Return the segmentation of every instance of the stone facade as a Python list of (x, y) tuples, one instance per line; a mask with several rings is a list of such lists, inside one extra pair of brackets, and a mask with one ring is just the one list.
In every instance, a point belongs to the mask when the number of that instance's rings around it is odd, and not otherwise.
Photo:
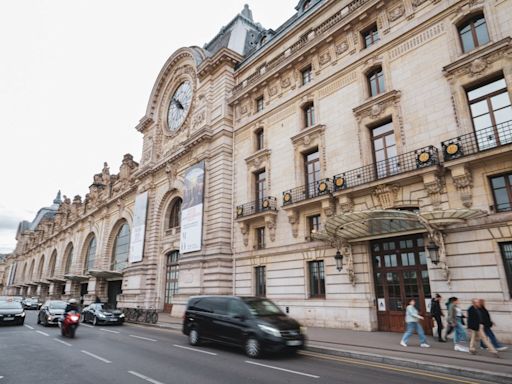
[[(405, 230), (392, 232), (397, 245), (407, 235), (414, 239), (422, 282), (421, 298), (429, 299), (432, 293), (459, 297), (465, 307), (475, 295), (485, 299), (501, 338), (512, 339), (508, 324), (512, 315), (512, 302), (502, 245), (512, 242), (512, 212), (496, 208), (489, 178), (512, 171), (510, 138), (488, 148), (458, 151), (475, 132), (466, 92), (479, 84), (501, 75), (512, 99), (512, 5), (510, 1), (446, 0), (359, 0), (355, 1), (301, 0), (295, 16), (273, 32), (254, 22), (247, 6), (205, 47), (180, 48), (168, 59), (157, 78), (145, 114), (136, 128), (143, 136), (143, 153), (139, 164), (126, 154), (117, 174), (111, 174), (107, 164), (94, 178), (87, 197), (64, 198), (41, 213), (32, 223), (21, 223), (16, 250), (6, 261), (5, 293), (57, 297), (81, 296), (86, 304), (94, 299), (113, 300), (108, 294), (117, 281), (121, 289), (113, 292), (119, 307), (155, 307), (181, 316), (187, 297), (198, 294), (266, 295), (307, 325), (370, 330), (382, 329), (392, 316), (385, 317), (376, 305), (398, 301), (381, 294), (376, 282), (379, 271), (372, 253), (389, 234), (374, 235), (376, 226), (365, 219), (339, 233), (358, 232), (358, 236), (322, 239), (329, 224), (359, 214), (369, 217), (402, 211), (415, 212), (419, 222)], [(169, 215), (177, 198), (183, 198), (185, 169), (204, 160), (206, 170), (202, 249), (179, 255), (177, 289), (168, 301), (168, 255), (180, 248), (180, 227), (169, 227)], [(112, 267), (116, 237), (125, 222), (132, 227), (136, 196), (147, 191), (149, 195), (143, 260), (116, 272)], [(180, 129), (171, 130), (166, 119), (175, 89), (186, 80), (192, 85), (193, 99)], [(489, 40), (464, 53), (458, 29), (477, 15), (484, 16)], [(387, 148), (393, 155), (382, 162), (376, 146), (376, 128), (388, 123)], [(312, 288), (311, 265), (323, 265), (324, 293)], [(426, 256), (423, 240), (435, 243), (441, 256), (439, 264)], [(87, 267), (86, 256), (93, 237), (96, 241), (94, 264)], [(379, 78), (378, 93), (370, 86), (373, 73)], [(307, 155), (315, 156), (309, 172), (304, 164)], [(72, 253), (72, 263), (66, 268), (66, 259)], [(335, 255), (344, 260), (337, 266)]]

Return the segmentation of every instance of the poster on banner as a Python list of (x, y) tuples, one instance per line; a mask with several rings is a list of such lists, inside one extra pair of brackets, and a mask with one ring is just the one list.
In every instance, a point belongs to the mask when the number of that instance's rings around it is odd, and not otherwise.
[(425, 304), (426, 312), (429, 313), (430, 313), (431, 309), (431, 304), (432, 298), (425, 298), (424, 301), (425, 299)]
[(192, 252), (201, 250), (202, 242), (203, 209), (204, 191), (205, 163), (202, 161), (186, 169), (184, 177), (184, 187), (181, 220), (180, 253)]
[(145, 233), (146, 221), (147, 214), (148, 192), (146, 191), (136, 196), (134, 212), (134, 217), (131, 236), (130, 239), (130, 244), (129, 261), (130, 263), (142, 261), (143, 257)]
[(378, 303), (378, 311), (386, 311), (386, 309), (385, 298), (379, 298), (377, 299)]

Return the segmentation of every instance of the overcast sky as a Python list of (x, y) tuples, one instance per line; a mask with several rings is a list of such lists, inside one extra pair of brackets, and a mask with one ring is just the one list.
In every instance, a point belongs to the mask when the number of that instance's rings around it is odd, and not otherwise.
[(75, 194), (85, 195), (95, 173), (101, 172), (104, 160), (108, 162), (112, 173), (117, 173), (123, 154), (132, 153), (139, 162), (142, 148), (142, 136), (134, 128), (145, 111), (149, 95), (160, 69), (171, 54), (180, 47), (194, 45), (203, 46), (249, 2), (255, 20), (267, 28), (276, 28), (292, 15), (299, 0), (82, 0), (0, 0), (0, 253), (11, 251), (15, 245), (15, 233), (19, 220), (32, 220), (40, 207), (50, 205), (58, 190), (72, 198)]

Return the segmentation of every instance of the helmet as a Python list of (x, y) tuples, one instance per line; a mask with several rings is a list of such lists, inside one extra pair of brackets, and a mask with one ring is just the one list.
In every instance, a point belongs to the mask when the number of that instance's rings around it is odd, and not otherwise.
[(70, 304), (77, 304), (78, 303), (76, 299), (71, 299), (67, 302)]

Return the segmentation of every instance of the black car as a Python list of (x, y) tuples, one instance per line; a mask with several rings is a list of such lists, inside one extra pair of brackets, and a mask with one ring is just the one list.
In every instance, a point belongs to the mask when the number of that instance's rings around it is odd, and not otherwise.
[(305, 341), (305, 332), (298, 322), (284, 314), (270, 299), (255, 297), (211, 296), (198, 296), (189, 299), (184, 317), (182, 332), (188, 336), (190, 345), (197, 345), (203, 340), (209, 340), (226, 344), (242, 346), (249, 357), (256, 358), (264, 351), (275, 352), (286, 350), (295, 351), (304, 347)]
[(41, 308), (38, 314), (37, 323), (45, 326), (54, 325), (58, 325), (58, 321), (62, 314), (63, 314), (67, 304), (65, 301), (55, 300), (47, 300)]
[(23, 308), (20, 302), (14, 301), (0, 301), (0, 324), (8, 324), (23, 325), (25, 318), (25, 313)]
[(125, 316), (122, 311), (114, 308), (106, 303), (93, 303), (83, 309), (82, 314), (82, 322), (91, 322), (94, 326), (101, 323), (106, 324), (124, 324)]
[(39, 310), (41, 306), (41, 304), (38, 298), (25, 298), (22, 302), (23, 308), (29, 310)]

